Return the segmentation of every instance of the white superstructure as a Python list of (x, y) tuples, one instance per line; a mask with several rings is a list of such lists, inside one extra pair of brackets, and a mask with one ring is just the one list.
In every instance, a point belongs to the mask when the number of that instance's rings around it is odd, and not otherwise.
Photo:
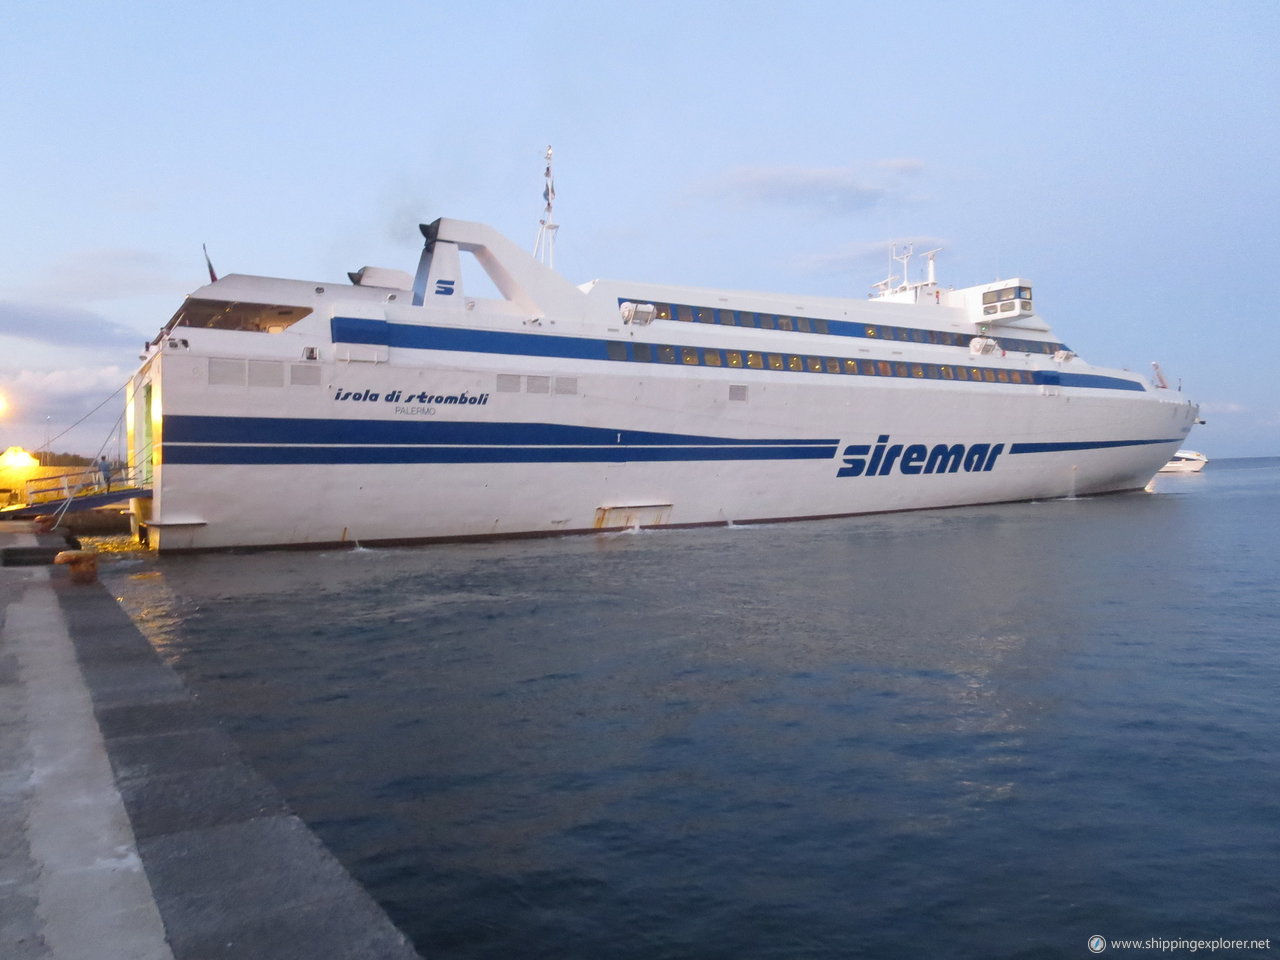
[[(427, 243), (416, 274), (367, 266), (344, 284), (230, 275), (196, 290), (147, 350), (130, 387), (130, 465), (152, 480), (153, 499), (134, 502), (143, 531), (158, 550), (391, 542), (575, 532), (638, 526), (744, 523), (1140, 490), (1181, 445), (1196, 418), (1197, 406), (1133, 373), (1093, 367), (1066, 349), (1035, 310), (1029, 281), (1015, 279), (955, 290), (924, 282), (886, 281), (872, 300), (816, 298), (607, 281), (575, 286), (485, 225), (442, 219), (422, 228)], [(476, 259), (500, 295), (484, 299), (463, 288), (462, 258)]]

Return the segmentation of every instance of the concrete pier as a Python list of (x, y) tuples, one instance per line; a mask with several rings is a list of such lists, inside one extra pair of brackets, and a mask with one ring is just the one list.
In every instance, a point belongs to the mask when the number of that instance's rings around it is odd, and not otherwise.
[(420, 957), (374, 902), (264, 780), (158, 656), (102, 584), (73, 584), (62, 567), (32, 564), (61, 545), (60, 537), (36, 533), (22, 520), (0, 525), (0, 773), (0, 955), (10, 960), (203, 960), (207, 958), (411, 960)]

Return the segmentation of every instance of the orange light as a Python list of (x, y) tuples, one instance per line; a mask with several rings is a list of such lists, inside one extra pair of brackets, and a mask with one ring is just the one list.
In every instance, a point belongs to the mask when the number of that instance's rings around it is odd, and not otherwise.
[(39, 465), (38, 459), (20, 447), (11, 446), (0, 457), (0, 469), (13, 470), (29, 469)]

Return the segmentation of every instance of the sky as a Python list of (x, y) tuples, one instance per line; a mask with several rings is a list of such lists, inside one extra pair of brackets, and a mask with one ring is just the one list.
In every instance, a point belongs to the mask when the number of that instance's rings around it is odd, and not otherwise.
[(1202, 409), (1188, 445), (1213, 457), (1280, 456), (1278, 306), (1266, 275), (1280, 259), (1280, 4), (1272, 0), (863, 3), (859, 0), (575, 2), (383, 0), (336, 3), (5, 0), (0, 19), (0, 321), (0, 443), (90, 454), (119, 452), (123, 388), (143, 346), (207, 277), (202, 244), (218, 271), (335, 282), (365, 264), (414, 271), (422, 241), (416, 225), (442, 216), (485, 222), (532, 250), (542, 209), (543, 152), (554, 147), (556, 268), (575, 283), (604, 278), (860, 298), (889, 272), (892, 241), (939, 248), (939, 281), (959, 287), (1015, 276), (1033, 281), (1038, 311), (1086, 361), (1150, 374), (1152, 361)]

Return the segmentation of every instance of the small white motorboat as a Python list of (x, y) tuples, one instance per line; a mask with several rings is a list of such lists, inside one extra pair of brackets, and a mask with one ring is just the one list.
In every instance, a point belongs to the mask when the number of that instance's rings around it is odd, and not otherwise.
[(1159, 469), (1158, 473), (1195, 473), (1201, 471), (1208, 462), (1207, 456), (1202, 453), (1190, 450), (1183, 449), (1177, 451), (1172, 459)]

